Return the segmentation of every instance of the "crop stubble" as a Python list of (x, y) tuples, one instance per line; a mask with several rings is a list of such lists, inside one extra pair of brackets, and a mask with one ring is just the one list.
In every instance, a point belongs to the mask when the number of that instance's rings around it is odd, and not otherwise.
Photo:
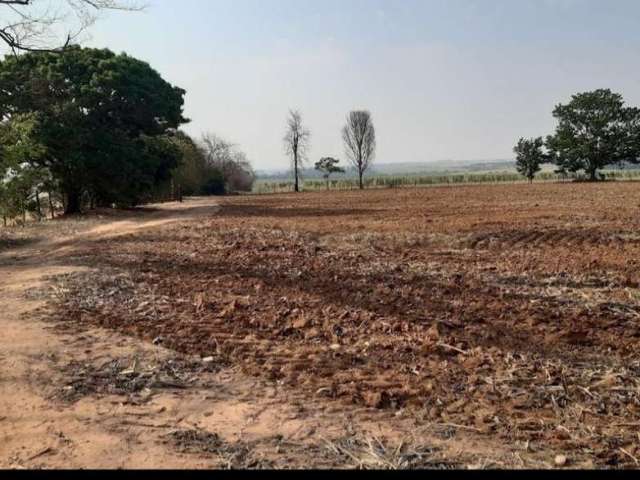
[(530, 450), (564, 452), (574, 461), (587, 460), (599, 465), (635, 467), (640, 456), (640, 360), (636, 355), (640, 334), (640, 185), (629, 183), (591, 185), (573, 184), (479, 186), (320, 194), (226, 197), (219, 213), (207, 218), (90, 244), (74, 261), (100, 268), (60, 279), (59, 298), (63, 320), (113, 328), (191, 354), (220, 356), (249, 374), (277, 381), (299, 394), (340, 404), (409, 412), (422, 422), (453, 426), (507, 442), (524, 441)]

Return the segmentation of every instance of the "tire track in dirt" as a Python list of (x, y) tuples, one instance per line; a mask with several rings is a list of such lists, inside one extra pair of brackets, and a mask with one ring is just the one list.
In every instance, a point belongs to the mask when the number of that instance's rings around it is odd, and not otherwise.
[(596, 246), (607, 247), (618, 247), (626, 245), (640, 245), (640, 236), (633, 232), (603, 232), (596, 230), (578, 230), (552, 229), (550, 230), (518, 230), (503, 232), (493, 232), (473, 236), (466, 245), (472, 249), (541, 249), (551, 247), (575, 247), (584, 249)]
[[(375, 431), (399, 442), (416, 435), (414, 420), (364, 409), (338, 409), (310, 401), (306, 395), (269, 382), (258, 381), (233, 369), (224, 369), (209, 380), (217, 385), (213, 390), (198, 388), (176, 392), (159, 390), (148, 405), (128, 405), (126, 398), (117, 395), (89, 396), (69, 405), (57, 403), (51, 397), (71, 381), (63, 372), (70, 365), (93, 365), (89, 370), (114, 359), (135, 358), (153, 360), (174, 355), (171, 351), (111, 331), (90, 327), (59, 330), (55, 323), (44, 323), (48, 316), (44, 303), (30, 294), (48, 285), (45, 277), (79, 273), (81, 269), (68, 260), (79, 251), (97, 241), (147, 232), (177, 222), (197, 219), (216, 213), (218, 206), (205, 205), (195, 212), (156, 212), (147, 217), (107, 223), (69, 238), (41, 242), (26, 249), (8, 252), (0, 260), (0, 311), (6, 312), (0, 318), (2, 367), (0, 373), (0, 467), (15, 468), (33, 467), (56, 468), (208, 468), (227, 465), (216, 454), (178, 451), (164, 439), (166, 433), (183, 429), (214, 432), (227, 442), (255, 441), (256, 456), (275, 462), (284, 457), (290, 466), (313, 466), (318, 457), (319, 438), (340, 438), (356, 427), (361, 431)], [(506, 455), (501, 446), (459, 432), (453, 444), (442, 437), (437, 428), (427, 429), (423, 425), (419, 439), (442, 450), (447, 458), (463, 458), (472, 462), (476, 457), (497, 458)], [(275, 433), (293, 443), (290, 455), (284, 454)], [(343, 466), (354, 459), (325, 459), (325, 466)], [(280, 365), (289, 364), (285, 353), (280, 358)], [(249, 351), (254, 342), (244, 339), (244, 345)], [(463, 447), (474, 454), (461, 455), (459, 449)]]

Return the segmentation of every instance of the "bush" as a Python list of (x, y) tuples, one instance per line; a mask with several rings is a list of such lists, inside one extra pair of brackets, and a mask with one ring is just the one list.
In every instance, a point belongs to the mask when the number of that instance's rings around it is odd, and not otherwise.
[(221, 172), (217, 170), (211, 172), (201, 188), (201, 193), (204, 195), (223, 195), (226, 193), (225, 184), (225, 180)]

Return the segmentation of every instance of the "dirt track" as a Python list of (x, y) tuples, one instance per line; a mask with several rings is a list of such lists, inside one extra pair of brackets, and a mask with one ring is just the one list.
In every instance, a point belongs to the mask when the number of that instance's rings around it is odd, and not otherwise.
[[(206, 462), (185, 461), (156, 446), (144, 432), (122, 426), (131, 418), (125, 407), (106, 399), (101, 401), (92, 400), (79, 403), (67, 408), (49, 398), (65, 384), (59, 367), (71, 361), (122, 356), (144, 355), (150, 348), (115, 334), (93, 329), (78, 335), (56, 333), (51, 326), (35, 318), (31, 312), (43, 305), (42, 300), (33, 299), (29, 294), (46, 284), (43, 278), (82, 270), (66, 264), (65, 258), (78, 247), (97, 238), (107, 238), (145, 228), (152, 228), (171, 221), (171, 217), (163, 211), (156, 220), (141, 216), (126, 220), (69, 221), (70, 225), (56, 226), (48, 229), (49, 238), (42, 239), (26, 248), (4, 252), (0, 258), (0, 328), (3, 333), (0, 339), (0, 468), (48, 467), (55, 468), (106, 468), (151, 467), (157, 465), (157, 458), (162, 457), (164, 467), (207, 466)], [(146, 444), (144, 449), (134, 448), (142, 440)]]
[[(10, 414), (0, 414), (0, 466), (353, 466), (359, 462), (373, 466), (552, 467), (557, 455), (566, 456), (566, 466), (636, 467), (640, 452), (636, 432), (639, 419), (637, 344), (639, 328), (640, 189), (637, 184), (462, 187), (412, 190), (226, 198), (219, 207), (200, 201), (115, 221), (95, 220), (72, 239), (52, 240), (4, 253), (0, 261), (3, 317), (3, 368), (0, 372), (0, 399)], [(150, 383), (138, 372), (125, 373), (129, 383), (115, 392), (109, 376), (125, 370), (137, 355), (138, 371), (171, 372), (171, 378)], [(67, 274), (48, 283), (58, 286), (41, 300), (24, 300), (23, 291), (54, 272)], [(49, 295), (58, 307), (38, 313), (48, 324), (18, 314), (43, 305)], [(190, 363), (166, 364), (174, 350), (189, 355)], [(401, 441), (411, 449), (395, 457), (390, 453)], [(384, 446), (371, 447), (371, 437)]]

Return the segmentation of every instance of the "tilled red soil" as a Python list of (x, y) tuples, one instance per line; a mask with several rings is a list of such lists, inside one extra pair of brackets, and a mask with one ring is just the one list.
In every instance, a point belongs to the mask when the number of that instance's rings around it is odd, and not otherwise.
[(190, 353), (223, 357), (251, 374), (279, 381), (298, 393), (347, 405), (410, 411), (421, 421), (456, 425), (505, 442), (526, 441), (532, 450), (563, 453), (572, 461), (602, 466), (637, 467), (640, 454), (640, 359), (637, 354), (640, 332), (640, 183), (571, 184), (463, 187), (225, 198), (220, 213), (200, 221), (189, 221), (155, 231), (94, 243), (75, 261), (101, 268), (93, 273), (66, 277), (60, 309), (65, 319), (113, 328)]

